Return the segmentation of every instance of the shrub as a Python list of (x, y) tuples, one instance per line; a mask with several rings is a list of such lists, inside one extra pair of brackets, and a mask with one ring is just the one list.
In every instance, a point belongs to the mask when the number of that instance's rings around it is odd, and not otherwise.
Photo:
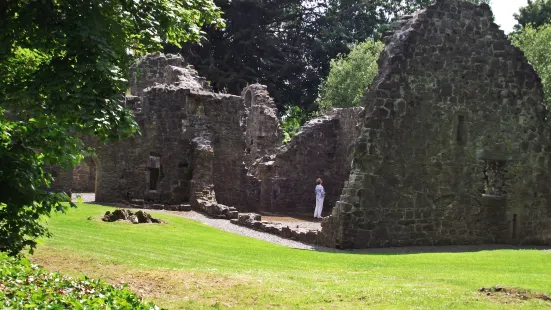
[(125, 285), (118, 287), (106, 284), (98, 280), (89, 279), (85, 277), (75, 280), (57, 273), (50, 273), (26, 259), (17, 259), (0, 253), (0, 305), (2, 309), (160, 309), (152, 303), (144, 303), (141, 298), (131, 291)]

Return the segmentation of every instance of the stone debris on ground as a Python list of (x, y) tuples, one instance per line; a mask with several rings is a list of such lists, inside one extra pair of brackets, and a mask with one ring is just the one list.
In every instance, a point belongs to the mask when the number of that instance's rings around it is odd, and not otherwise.
[(151, 223), (164, 223), (162, 220), (154, 218), (148, 213), (144, 211), (140, 210), (134, 213), (132, 211), (125, 209), (117, 209), (113, 212), (107, 211), (101, 220), (107, 222), (124, 221), (128, 221), (134, 224)]

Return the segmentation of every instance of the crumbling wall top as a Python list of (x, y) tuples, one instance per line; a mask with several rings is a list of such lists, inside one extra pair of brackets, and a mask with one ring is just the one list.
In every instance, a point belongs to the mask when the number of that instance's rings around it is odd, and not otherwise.
[(245, 88), (242, 92), (243, 103), (246, 113), (246, 119), (244, 120), (245, 128), (245, 139), (246, 143), (245, 156), (246, 162), (249, 166), (257, 159), (267, 154), (273, 153), (282, 143), (282, 131), (279, 120), (277, 116), (277, 109), (273, 100), (270, 96), (265, 85), (254, 84)]
[(142, 97), (144, 91), (150, 87), (160, 84), (173, 85), (182, 88), (191, 90), (212, 92), (212, 89), (206, 79), (200, 76), (197, 72), (191, 65), (187, 64), (183, 57), (179, 55), (157, 53), (146, 55), (131, 67), (129, 83), (131, 95), (135, 96)]

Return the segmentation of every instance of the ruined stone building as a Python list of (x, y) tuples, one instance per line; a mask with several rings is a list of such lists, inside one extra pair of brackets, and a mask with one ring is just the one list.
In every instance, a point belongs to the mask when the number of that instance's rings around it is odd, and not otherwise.
[(241, 96), (214, 93), (203, 79), (178, 56), (148, 55), (134, 67), (127, 104), (135, 113), (142, 134), (115, 144), (97, 146), (97, 156), (71, 172), (59, 172), (59, 178), (64, 188), (95, 188), (97, 202), (138, 201), (169, 205), (189, 202), (196, 209), (215, 214), (236, 210), (278, 213), (313, 213), (316, 177), (324, 177), (327, 194), (324, 209), (332, 213), (324, 219), (318, 243), (340, 248), (489, 243), (512, 243), (551, 244), (551, 124), (544, 106), (541, 81), (520, 50), (513, 46), (495, 23), (488, 4), (476, 5), (460, 0), (439, 0), (426, 8), (401, 19), (385, 38), (387, 44), (379, 61), (379, 74), (366, 92), (362, 108), (337, 109), (307, 123), (288, 144), (283, 145), (275, 107), (264, 86), (254, 84), (244, 89)]
[(334, 247), (348, 248), (423, 245), (494, 243), (551, 243), (551, 199), (550, 192), (551, 128), (544, 105), (541, 81), (520, 50), (512, 45), (493, 20), (491, 9), (485, 3), (479, 6), (459, 0), (440, 0), (425, 9), (404, 17), (396, 26), (395, 32), (386, 38), (386, 45), (379, 62), (379, 74), (362, 100), (367, 112), (353, 155), (353, 168), (331, 217), (323, 225), (323, 242)]
[(328, 188), (327, 211), (336, 202), (350, 170), (351, 143), (358, 133), (361, 108), (351, 109), (336, 109), (326, 116), (310, 121), (289, 144), (283, 145), (276, 107), (263, 85), (256, 84), (245, 88), (241, 96), (214, 93), (203, 79), (178, 56), (148, 55), (133, 68), (129, 94), (126, 98), (127, 107), (132, 108), (141, 133), (130, 139), (107, 145), (96, 145), (97, 153), (93, 161), (89, 159), (72, 171), (60, 173), (58, 185), (76, 192), (83, 189), (95, 191), (97, 202), (125, 202), (142, 200), (146, 203), (174, 205), (190, 202), (197, 209), (213, 214), (230, 206), (241, 211), (260, 211), (276, 213), (311, 213), (311, 206), (315, 204), (313, 192), (316, 178), (321, 177), (327, 180)]

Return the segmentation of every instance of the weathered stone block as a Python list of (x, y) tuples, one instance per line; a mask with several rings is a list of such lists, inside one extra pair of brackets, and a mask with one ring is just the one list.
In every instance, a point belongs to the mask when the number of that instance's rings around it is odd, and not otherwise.
[(226, 218), (231, 219), (238, 219), (239, 212), (237, 211), (230, 211), (226, 214)]

